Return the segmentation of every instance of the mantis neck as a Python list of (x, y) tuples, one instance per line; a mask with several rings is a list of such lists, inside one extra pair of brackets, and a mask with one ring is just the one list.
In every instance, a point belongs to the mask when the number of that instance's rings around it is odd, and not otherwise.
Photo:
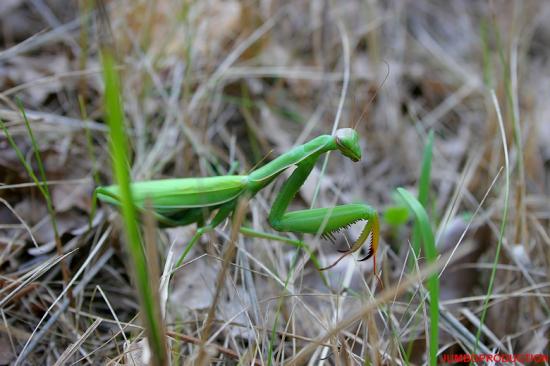
[(316, 155), (318, 156), (331, 150), (337, 149), (334, 137), (330, 135), (321, 135), (302, 145), (297, 146), (288, 152), (280, 156), (274, 160), (249, 174), (249, 183), (254, 191), (258, 191), (267, 185), (282, 172), (288, 168), (299, 163), (303, 160)]

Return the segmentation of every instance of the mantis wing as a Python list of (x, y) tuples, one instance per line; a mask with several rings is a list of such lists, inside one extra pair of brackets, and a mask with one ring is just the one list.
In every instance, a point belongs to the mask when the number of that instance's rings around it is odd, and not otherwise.
[[(137, 182), (131, 184), (133, 198), (137, 206), (143, 207), (146, 199), (149, 198), (152, 202), (153, 208), (160, 213), (168, 213), (187, 208), (195, 208), (217, 206), (237, 198), (246, 189), (248, 180), (246, 176), (217, 176), (219, 177), (196, 178), (171, 179)], [(103, 201), (115, 205), (119, 205), (119, 187), (113, 184), (112, 186), (98, 187), (96, 191), (98, 198)]]

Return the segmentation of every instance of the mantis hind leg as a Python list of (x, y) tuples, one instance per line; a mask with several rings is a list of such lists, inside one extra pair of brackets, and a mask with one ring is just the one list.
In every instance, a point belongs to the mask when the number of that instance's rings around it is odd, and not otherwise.
[[(305, 251), (311, 260), (316, 269), (322, 272), (323, 268), (315, 255), (313, 250), (304, 242), (300, 240), (297, 240), (286, 237), (280, 235), (268, 233), (256, 230), (248, 227), (242, 226), (239, 231), (244, 235), (255, 238), (259, 238), (276, 241), (293, 246), (297, 248)], [(329, 282), (325, 276), (320, 272), (319, 272), (322, 280), (325, 285), (330, 288)]]
[(320, 264), (315, 255), (309, 246), (301, 240), (297, 240), (286, 237), (279, 235), (264, 232), (253, 229), (248, 227), (243, 226), (239, 229), (241, 233), (249, 237), (259, 238), (277, 241), (293, 246), (297, 248), (302, 249), (309, 255), (314, 265), (317, 269), (321, 269)]

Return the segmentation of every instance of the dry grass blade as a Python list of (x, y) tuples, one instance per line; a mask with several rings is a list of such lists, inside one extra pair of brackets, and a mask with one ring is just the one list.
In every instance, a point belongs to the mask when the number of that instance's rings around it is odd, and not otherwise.
[(479, 324), (476, 334), (476, 345), (474, 349), (475, 354), (478, 344), (482, 329), (484, 325), (490, 298), (492, 294), (497, 267), (498, 262), (507, 224), (509, 205), (510, 183), (510, 166), (508, 153), (506, 133), (499, 103), (494, 90), (491, 90), (491, 95), (497, 115), (498, 123), (501, 137), (505, 166), (504, 205), (497, 246), (490, 278), (485, 299), (484, 302)]
[[(168, 330), (167, 335), (175, 339), (180, 341), (197, 345), (201, 346), (205, 343), (201, 339), (182, 334), (169, 331)], [(239, 360), (239, 354), (232, 350), (228, 348), (213, 344), (209, 345), (218, 352), (230, 358), (235, 360)], [(263, 364), (255, 359), (252, 364), (255, 366), (260, 366)]]
[[(8, 294), (4, 296), (0, 302), (0, 309), (7, 305), (10, 301), (22, 291), (30, 284), (35, 281), (64, 259), (68, 257), (73, 254), (77, 249), (67, 253), (62, 256), (56, 256), (41, 264), (37, 268), (30, 272), (28, 276), (14, 289)], [(17, 282), (13, 282), (4, 286), (0, 291), (0, 295), (5, 291), (7, 291), (14, 287)]]
[[(358, 310), (339, 322), (322, 335), (318, 337), (305, 347), (294, 357), (286, 363), (289, 366), (297, 366), (305, 364), (305, 362), (316, 349), (320, 345), (332, 337), (336, 336), (354, 323), (359, 322), (382, 305), (392, 300), (419, 282), (423, 282), (428, 277), (441, 270), (447, 258), (441, 257), (438, 261), (427, 266), (413, 275), (408, 276), (401, 282), (397, 285), (387, 289), (382, 292), (371, 301), (363, 306)], [(460, 257), (468, 253), (459, 248), (459, 253), (454, 256)]]
[[(39, 246), (33, 234), (31, 229), (27, 224), (24, 219), (20, 217), (20, 216), (7, 201), (0, 197), (0, 202), (6, 206), (18, 220), (19, 220), (26, 230), (34, 245), (38, 248)], [(0, 259), (0, 263), (3, 262), (3, 258), (1, 256)], [(0, 189), (2, 188), (1, 186)]]
[(217, 276), (216, 283), (216, 291), (212, 303), (209, 308), (207, 316), (201, 335), (201, 342), (195, 364), (200, 365), (206, 365), (210, 362), (207, 348), (208, 344), (206, 342), (210, 335), (212, 326), (215, 318), (217, 306), (225, 286), (225, 281), (227, 274), (229, 268), (234, 259), (237, 247), (237, 242), (239, 234), (248, 205), (248, 199), (242, 199), (238, 201), (238, 203), (232, 218), (232, 227), (230, 240), (224, 252), (222, 266)]
[[(22, 364), (51, 327), (64, 312), (69, 305), (69, 300), (65, 299), (60, 303), (61, 299), (77, 280), (84, 271), (88, 269), (80, 282), (72, 291), (73, 295), (78, 295), (84, 289), (86, 285), (97, 273), (105, 263), (112, 256), (115, 251), (111, 248), (107, 249), (96, 263), (90, 269), (90, 264), (102, 247), (111, 232), (110, 226), (105, 232), (85, 261), (77, 272), (73, 274), (70, 282), (50, 306), (46, 311), (36, 326), (31, 336), (26, 342), (16, 360), (15, 365)], [(59, 308), (51, 315), (49, 320), (44, 325), (41, 329), (39, 329), (42, 324), (56, 305)]]
[[(53, 232), (54, 240), (58, 256), (63, 256), (63, 245), (61, 242), (56, 216), (56, 212), (48, 185), (46, 184), (47, 180), (44, 166), (38, 144), (36, 140), (23, 106), (19, 100), (18, 104), (29, 138), (30, 138), (36, 163), (38, 166), (38, 174), (35, 173), (33, 167), (26, 160), (17, 144), (11, 135), (4, 122), (0, 118), (0, 125), (9, 143), (14, 150), (21, 163), (25, 168), (28, 175), (32, 178), (43, 197), (45, 201)], [(61, 261), (60, 264), (64, 282), (67, 287), (70, 279), (70, 270), (66, 261)], [(67, 293), (71, 298), (71, 289)]]
[(77, 340), (62, 353), (53, 366), (59, 366), (64, 365), (68, 362), (70, 358), (78, 349), (92, 334), (96, 329), (103, 321), (100, 319), (96, 319), (86, 330)]
[(288, 10), (283, 8), (277, 14), (273, 16), (261, 26), (257, 29), (246, 39), (238, 44), (238, 45), (225, 59), (216, 70), (206, 83), (201, 86), (194, 94), (189, 104), (189, 110), (194, 111), (197, 106), (201, 101), (201, 100), (210, 90), (214, 86), (220, 81), (220, 79), (235, 61), (253, 44), (257, 41), (269, 31), (284, 14)]
[(155, 320), (162, 335), (161, 340), (164, 343), (160, 346), (164, 349), (168, 351), (165, 334), (166, 334), (166, 327), (162, 309), (160, 279), (159, 261), (160, 261), (157, 248), (156, 232), (157, 226), (155, 219), (152, 213), (152, 203), (147, 199), (145, 205), (146, 209), (144, 213), (144, 239), (145, 249), (148, 260), (148, 266), (149, 284), (150, 288), (154, 290), (155, 296), (153, 297), (155, 313)]
[[(46, 126), (50, 126), (58, 128), (63, 128), (69, 131), (79, 131), (87, 128), (93, 131), (105, 133), (109, 130), (105, 125), (89, 120), (80, 120), (75, 118), (71, 118), (63, 116), (59, 116), (51, 113), (42, 112), (30, 110), (26, 110), (26, 113), (29, 120), (43, 123)], [(9, 121), (19, 119), (17, 112), (1, 109), (0, 112), (0, 117), (1, 117)]]
[[(341, 117), (342, 112), (348, 91), (350, 74), (350, 48), (349, 39), (344, 26), (340, 19), (337, 22), (338, 29), (340, 33), (342, 44), (344, 64), (343, 77), (343, 83), (338, 106), (332, 128), (331, 135), (335, 133), (338, 127)], [(316, 185), (310, 207), (313, 208), (316, 202), (321, 183), (321, 179), (324, 175), (326, 170), (330, 154), (329, 152), (325, 156), (321, 170), (320, 177)]]

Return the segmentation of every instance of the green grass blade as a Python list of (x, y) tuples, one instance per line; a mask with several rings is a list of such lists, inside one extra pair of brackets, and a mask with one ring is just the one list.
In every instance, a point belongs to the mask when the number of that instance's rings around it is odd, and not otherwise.
[[(428, 262), (432, 263), (437, 261), (437, 251), (429, 218), (427, 213), (422, 204), (409, 192), (402, 188), (398, 188), (397, 190), (409, 207), (415, 216), (421, 239), (424, 244), (424, 248)], [(428, 278), (427, 285), (430, 297), (429, 309), (430, 319), (429, 354), (430, 365), (437, 365), (438, 337), (439, 309), (439, 280), (436, 272)]]
[(109, 52), (102, 53), (102, 58), (105, 87), (105, 106), (110, 134), (110, 146), (113, 172), (120, 189), (121, 208), (124, 222), (127, 243), (132, 262), (133, 271), (140, 301), (143, 320), (145, 324), (146, 334), (153, 359), (151, 364), (158, 365), (168, 365), (167, 351), (161, 318), (158, 289), (152, 289), (149, 283), (149, 272), (145, 254), (140, 241), (140, 232), (138, 227), (135, 207), (133, 203), (130, 185), (130, 175), (128, 171), (128, 142), (124, 127), (124, 117), (120, 90), (120, 84), (113, 57)]
[[(34, 155), (38, 165), (40, 174), (42, 181), (38, 178), (31, 166), (26, 160), (23, 154), (15, 142), (4, 123), (0, 119), (0, 126), (3, 130), (7, 138), (9, 143), (16, 153), (19, 160), (24, 167), (26, 171), (40, 191), (45, 200), (53, 231), (57, 254), (60, 256), (63, 255), (63, 248), (59, 234), (57, 223), (55, 215), (55, 210), (47, 182), (45, 171), (40, 154), (38, 145), (31, 128), (22, 104), (18, 101), (18, 105), (22, 114), (33, 148)], [(64, 283), (67, 285), (70, 279), (70, 272), (66, 261), (64, 259), (60, 264)], [(71, 293), (69, 289), (69, 295)]]
[(491, 88), (493, 84), (492, 77), (493, 68), (492, 67), (492, 56), (490, 48), (489, 31), (490, 26), (488, 20), (482, 19), (480, 26), (480, 31), (482, 47), (482, 56), (483, 74), (483, 78), (484, 84), (487, 88)]
[[(34, 155), (38, 166), (40, 177), (42, 181), (42, 193), (45, 199), (53, 230), (57, 253), (59, 255), (63, 255), (63, 246), (60, 237), (57, 222), (55, 215), (55, 209), (54, 205), (47, 182), (47, 179), (44, 167), (40, 154), (39, 146), (38, 145), (21, 101), (18, 100), (18, 104), (25, 123), (26, 128), (32, 143)], [(70, 273), (66, 261), (62, 261), (61, 264), (62, 273), (65, 284), (68, 284), (70, 279)], [(72, 296), (70, 291), (68, 295)]]
[(27, 173), (31, 178), (38, 188), (43, 195), (45, 194), (43, 184), (39, 180), (30, 165), (26, 160), (23, 154), (19, 148), (11, 135), (4, 122), (0, 119), (0, 125), (10, 145), (14, 150), (19, 160), (24, 167)]
[[(423, 207), (427, 209), (429, 202), (429, 196), (431, 177), (431, 171), (432, 155), (434, 135), (433, 130), (431, 130), (428, 135), (428, 139), (424, 148), (423, 157), (418, 187), (418, 200)], [(409, 267), (410, 271), (414, 269), (414, 263), (411, 261), (419, 257), (421, 248), (421, 235), (418, 221), (413, 226), (413, 232), (412, 247), (416, 256), (410, 256)]]
[(51, 203), (51, 197), (49, 193), (49, 189), (47, 185), (47, 180), (39, 149), (38, 144), (31, 129), (30, 124), (21, 101), (18, 101), (18, 105), (21, 113), (23, 117), (27, 131), (31, 140), (33, 148), (33, 152), (38, 166), (40, 177), (43, 180), (41, 185), (43, 189), (43, 193), (47, 196), (47, 200)]
[(504, 205), (499, 233), (499, 237), (488, 286), (487, 293), (483, 303), (479, 326), (476, 332), (476, 339), (473, 353), (477, 352), (479, 345), (479, 339), (481, 334), (481, 330), (484, 324), (490, 299), (493, 291), (495, 276), (496, 278), (496, 271), (499, 260), (502, 244), (507, 224), (509, 204), (510, 180), (510, 166), (507, 145), (506, 133), (500, 107), (494, 90), (491, 90), (491, 96), (496, 110), (498, 122), (502, 140), (505, 165)]
[(431, 129), (428, 135), (428, 139), (424, 149), (422, 165), (420, 178), (419, 183), (418, 201), (425, 207), (427, 207), (429, 198), (430, 185), (431, 179), (431, 173), (432, 153), (433, 147), (434, 133)]

